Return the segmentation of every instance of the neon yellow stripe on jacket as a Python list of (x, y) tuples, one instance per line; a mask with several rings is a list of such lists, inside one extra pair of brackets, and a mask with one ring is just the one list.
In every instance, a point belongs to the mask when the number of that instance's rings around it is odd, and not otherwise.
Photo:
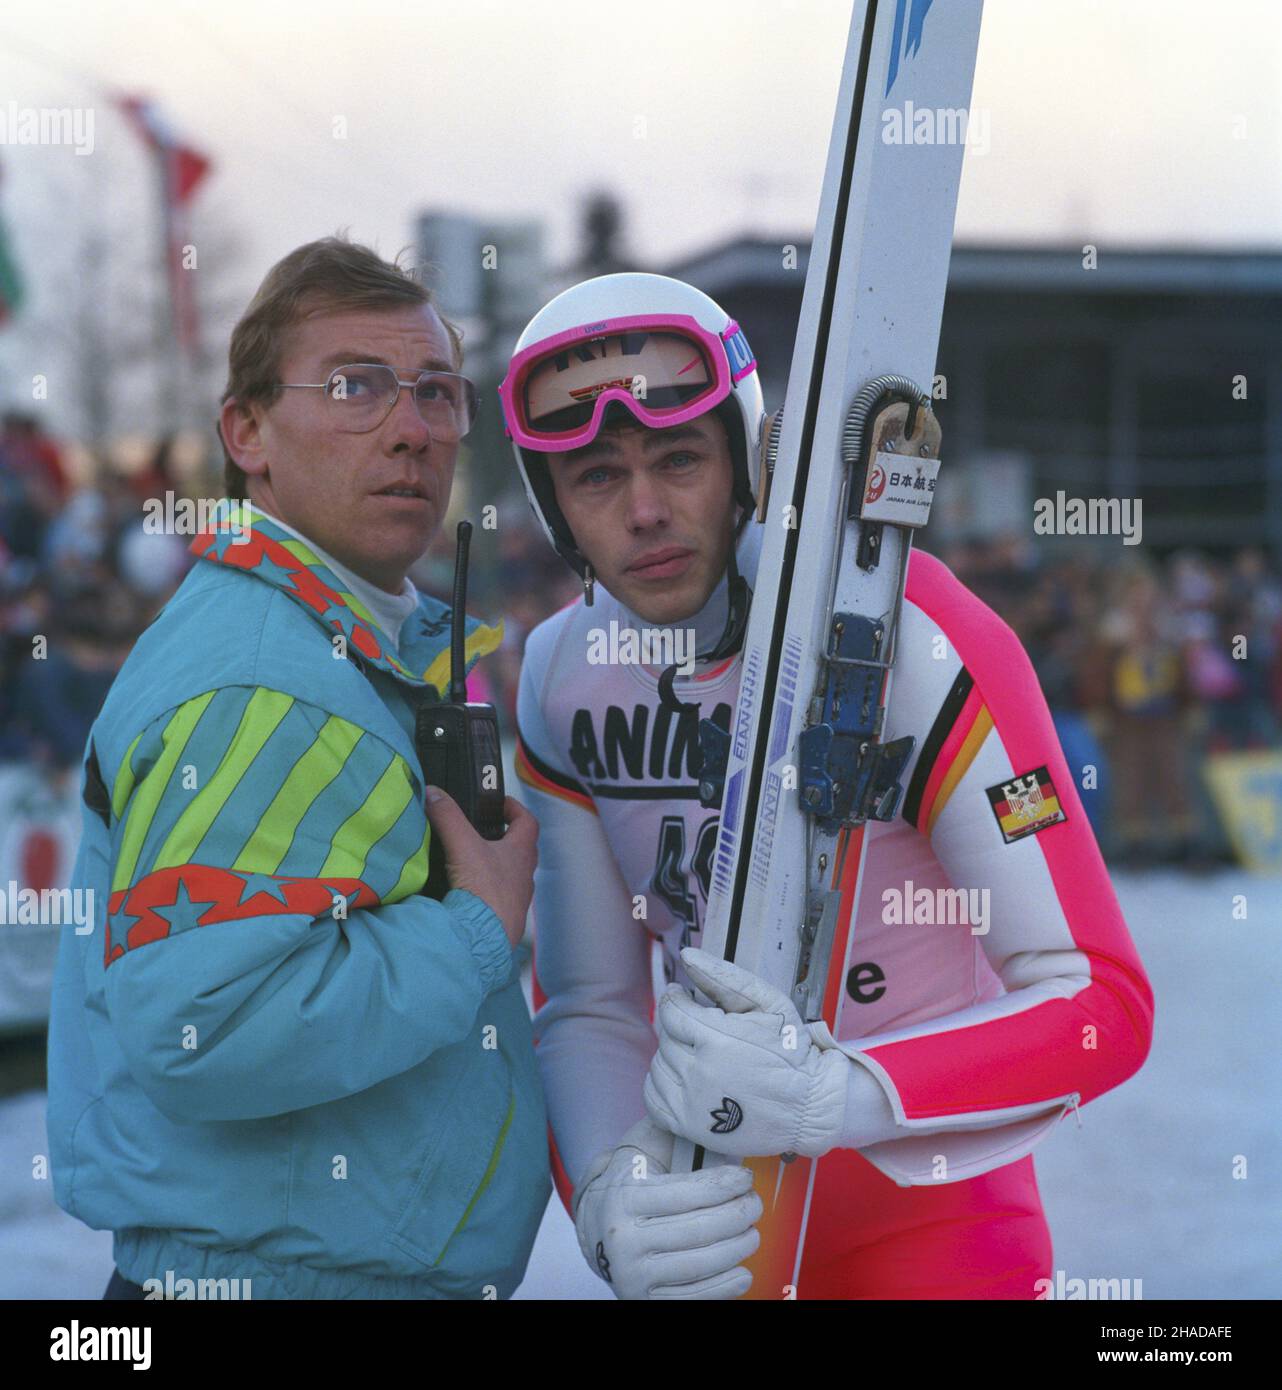
[(315, 742), (295, 763), (231, 867), (235, 870), (275, 874), (289, 849), (299, 824), (316, 799), (342, 772), (347, 760), (364, 731), (338, 716), (330, 716), (318, 731)]
[(255, 690), (247, 705), (231, 742), (212, 778), (196, 792), (191, 804), (178, 819), (150, 868), (151, 872), (187, 863), (260, 751), (294, 703), (294, 697), (261, 686)]
[(398, 820), (415, 793), (403, 759), (396, 757), (387, 767), (363, 804), (339, 828), (332, 841), (330, 852), (323, 865), (319, 877), (362, 877), (370, 847), (383, 837)]
[(188, 741), (199, 720), (217, 692), (210, 691), (181, 705), (163, 731), (163, 751), (138, 791), (126, 821), (112, 879), (112, 892), (127, 887), (132, 883), (137, 861), (156, 810), (164, 794), (173, 770), (177, 766)]
[(400, 901), (423, 886), (428, 875), (431, 830), (429, 825), (425, 830), (421, 843), (417, 851), (407, 859), (396, 884), (384, 897), (383, 901), (390, 903)]
[(117, 773), (112, 793), (112, 815), (118, 819), (122, 813), (136, 782), (136, 777), (132, 767), (132, 756), (142, 736), (141, 730), (129, 745)]

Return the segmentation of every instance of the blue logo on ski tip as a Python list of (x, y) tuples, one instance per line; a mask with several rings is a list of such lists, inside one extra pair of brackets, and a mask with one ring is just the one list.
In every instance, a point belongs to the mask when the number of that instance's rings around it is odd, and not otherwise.
[(728, 893), (731, 887), (731, 872), (736, 846), (736, 829), (743, 782), (743, 772), (742, 768), (732, 775), (727, 784), (720, 824), (713, 870), (713, 880), (716, 891)]
[(801, 660), (801, 641), (791, 637), (783, 650), (776, 705), (774, 727), (766, 765), (773, 765), (785, 752)]
[[(911, 0), (911, 12), (908, 11), (909, 0), (897, 0), (889, 67), (885, 95), (889, 95), (897, 76), (901, 57), (915, 56), (921, 45), (925, 18), (934, 0)], [(908, 14), (906, 35), (904, 31), (906, 13)]]

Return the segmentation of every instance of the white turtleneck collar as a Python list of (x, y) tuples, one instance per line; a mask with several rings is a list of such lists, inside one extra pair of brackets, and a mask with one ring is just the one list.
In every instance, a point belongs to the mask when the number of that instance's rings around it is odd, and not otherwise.
[(253, 505), (289, 534), (306, 544), (335, 575), (342, 585), (360, 601), (370, 613), (379, 628), (398, 646), (400, 632), (404, 622), (418, 607), (419, 593), (408, 576), (404, 579), (400, 593), (392, 594), (352, 571), (319, 546), (315, 541), (258, 504)]

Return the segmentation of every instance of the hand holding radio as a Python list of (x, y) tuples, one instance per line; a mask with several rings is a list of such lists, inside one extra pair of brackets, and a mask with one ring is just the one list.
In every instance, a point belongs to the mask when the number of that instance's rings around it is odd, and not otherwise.
[(457, 802), (438, 787), (428, 786), (426, 811), (434, 838), (438, 837), (444, 853), (444, 867), (449, 887), (465, 889), (486, 902), (499, 917), (513, 949), (523, 936), (533, 891), (533, 875), (537, 859), (538, 822), (532, 814), (511, 797), (504, 798), (502, 810), (508, 828), (500, 839), (486, 839), (474, 828)]
[(451, 675), (447, 700), (420, 704), (415, 720), (415, 744), (427, 789), (426, 812), (432, 833), (429, 851), (429, 875), (422, 891), (440, 900), (451, 888), (462, 888), (482, 899), (497, 913), (513, 949), (523, 936), (532, 895), (538, 825), (532, 814), (505, 793), (497, 713), (492, 705), (468, 701), (466, 686), (465, 631), (466, 579), (472, 525), (464, 520), (459, 523), (451, 621)]

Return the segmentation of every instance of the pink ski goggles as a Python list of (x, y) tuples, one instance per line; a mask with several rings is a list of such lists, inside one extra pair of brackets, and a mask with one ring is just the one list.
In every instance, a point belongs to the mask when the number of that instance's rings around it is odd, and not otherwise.
[(508, 436), (521, 446), (539, 452), (567, 452), (588, 444), (596, 436), (609, 403), (618, 401), (646, 426), (664, 429), (698, 417), (728, 397), (733, 387), (757, 366), (741, 328), (732, 320), (719, 335), (705, 328), (689, 315), (629, 315), (576, 327), (529, 346), (514, 357), (499, 389)]

